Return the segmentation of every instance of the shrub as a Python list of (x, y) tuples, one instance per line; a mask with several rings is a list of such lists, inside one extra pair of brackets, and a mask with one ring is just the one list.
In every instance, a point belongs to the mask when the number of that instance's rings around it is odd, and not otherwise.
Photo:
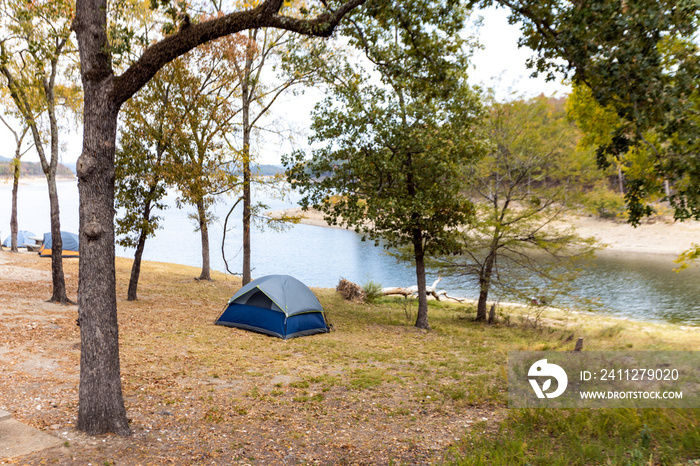
[(624, 213), (625, 201), (622, 195), (602, 186), (597, 186), (590, 192), (586, 194), (584, 201), (585, 206), (587, 210), (591, 211), (600, 218), (613, 219)]
[(364, 290), (358, 285), (343, 278), (342, 277), (339, 283), (336, 288), (336, 291), (340, 293), (345, 300), (359, 302), (365, 301), (366, 298)]
[(363, 286), (363, 290), (365, 294), (365, 301), (369, 303), (375, 302), (379, 297), (383, 296), (381, 284), (373, 281), (369, 281)]

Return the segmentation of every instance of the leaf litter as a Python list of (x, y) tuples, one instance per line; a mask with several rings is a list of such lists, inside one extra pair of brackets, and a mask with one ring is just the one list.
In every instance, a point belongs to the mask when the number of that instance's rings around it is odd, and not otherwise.
[[(448, 336), (417, 331), (407, 323), (373, 323), (372, 308), (345, 302), (331, 290), (315, 290), (340, 331), (287, 341), (212, 324), (240, 283), (237, 278), (217, 274), (213, 282), (195, 282), (196, 269), (169, 264), (144, 263), (138, 302), (125, 301), (131, 261), (117, 258), (118, 303), (123, 391), (132, 437), (109, 435), (91, 437), (75, 429), (78, 401), (80, 339), (76, 307), (46, 303), (52, 283), (44, 279), (51, 262), (33, 255), (0, 253), (0, 266), (4, 279), (0, 285), (0, 365), (5, 375), (0, 381), (0, 408), (11, 412), (15, 419), (65, 440), (63, 446), (19, 458), (0, 460), (10, 464), (369, 464), (426, 464), (441, 461), (451, 444), (461, 438), (472, 423), (503, 417), (503, 401), (497, 395), (478, 404), (470, 401), (467, 375), (459, 372), (470, 366), (464, 342)], [(78, 261), (64, 261), (69, 298), (77, 297)], [(10, 266), (13, 274), (3, 273)]]

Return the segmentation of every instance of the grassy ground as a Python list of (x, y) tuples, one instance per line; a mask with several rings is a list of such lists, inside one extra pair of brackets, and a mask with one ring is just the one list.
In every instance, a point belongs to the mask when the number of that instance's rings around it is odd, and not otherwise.
[[(577, 338), (584, 337), (584, 350), (700, 350), (699, 329), (634, 322), (576, 314), (548, 312), (536, 328), (525, 317), (528, 309), (504, 309), (499, 325), (475, 324), (473, 306), (430, 302), (431, 332), (414, 329), (415, 302), (384, 297), (373, 304), (349, 304), (331, 290), (316, 290), (335, 332), (286, 341), (212, 324), (239, 284), (237, 279), (216, 274), (214, 282), (195, 282), (197, 270), (177, 265), (145, 263), (137, 302), (118, 301), (124, 397), (134, 436), (126, 439), (109, 435), (94, 439), (75, 431), (80, 330), (74, 325), (76, 309), (45, 304), (51, 282), (35, 280), (29, 297), (22, 273), (0, 285), (0, 292), (9, 304), (0, 305), (0, 366), (11, 382), (0, 382), (0, 406), (13, 412), (14, 417), (65, 439), (65, 446), (15, 460), (19, 464), (437, 464), (700, 464), (700, 410), (507, 410), (506, 405), (506, 366), (508, 350), (571, 350)], [(49, 262), (1, 254), (13, 267), (45, 274)], [(120, 258), (117, 263), (119, 298), (125, 297), (130, 261)], [(77, 289), (77, 263), (67, 263), (69, 289)]]

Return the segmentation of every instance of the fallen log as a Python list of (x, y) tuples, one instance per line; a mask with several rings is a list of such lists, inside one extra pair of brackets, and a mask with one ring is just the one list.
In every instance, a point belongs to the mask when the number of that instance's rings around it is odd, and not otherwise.
[[(406, 297), (418, 294), (418, 286), (411, 286), (409, 287), (394, 287), (382, 288), (382, 295), (402, 295)], [(426, 288), (426, 294), (432, 295), (435, 299), (439, 300), (441, 295), (446, 295), (445, 290), (438, 292), (436, 288), (438, 283), (442, 280), (440, 276), (432, 285)]]
[(382, 288), (382, 295), (402, 295), (406, 297), (417, 293), (417, 287), (392, 287), (388, 288)]

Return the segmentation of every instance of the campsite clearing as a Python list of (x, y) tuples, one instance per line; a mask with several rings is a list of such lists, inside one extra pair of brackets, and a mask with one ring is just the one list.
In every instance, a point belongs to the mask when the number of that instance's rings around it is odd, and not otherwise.
[[(508, 322), (493, 326), (474, 323), (472, 306), (430, 303), (431, 331), (419, 331), (412, 326), (416, 306), (411, 300), (382, 298), (374, 305), (346, 303), (332, 290), (314, 290), (336, 331), (288, 341), (213, 324), (239, 285), (238, 279), (215, 273), (213, 282), (195, 281), (196, 269), (173, 264), (143, 263), (140, 301), (125, 301), (131, 260), (117, 259), (122, 376), (126, 406), (134, 436), (125, 438), (112, 435), (88, 437), (73, 428), (77, 412), (80, 346), (75, 307), (44, 303), (50, 295), (50, 264), (33, 254), (0, 253), (0, 266), (4, 279), (0, 284), (0, 370), (0, 408), (10, 412), (14, 419), (57, 436), (64, 445), (10, 461), (19, 464), (351, 464), (424, 464), (482, 454), (489, 446), (502, 441), (516, 426), (506, 407), (505, 363), (508, 350), (570, 350), (577, 336), (585, 337), (586, 349), (698, 349), (699, 329), (631, 322), (607, 318), (551, 313), (537, 329), (522, 321), (518, 310), (509, 310)], [(537, 435), (542, 436), (541, 454), (581, 454), (566, 441), (590, 445), (602, 441), (606, 456), (622, 460), (640, 436), (638, 431), (594, 438), (584, 426), (570, 425), (572, 441), (548, 431), (547, 422), (576, 417), (577, 410), (560, 410), (516, 420), (537, 433), (529, 445), (537, 445)], [(646, 422), (653, 431), (656, 419), (668, 417), (674, 424), (674, 443), (686, 439), (678, 450), (678, 459), (693, 459), (693, 423), (697, 424), (697, 410), (665, 412), (624, 418), (626, 423)], [(65, 261), (68, 296), (75, 300), (77, 285), (77, 261)], [(651, 443), (656, 452), (669, 450), (663, 424)], [(608, 415), (607, 410), (595, 410), (594, 416)]]

